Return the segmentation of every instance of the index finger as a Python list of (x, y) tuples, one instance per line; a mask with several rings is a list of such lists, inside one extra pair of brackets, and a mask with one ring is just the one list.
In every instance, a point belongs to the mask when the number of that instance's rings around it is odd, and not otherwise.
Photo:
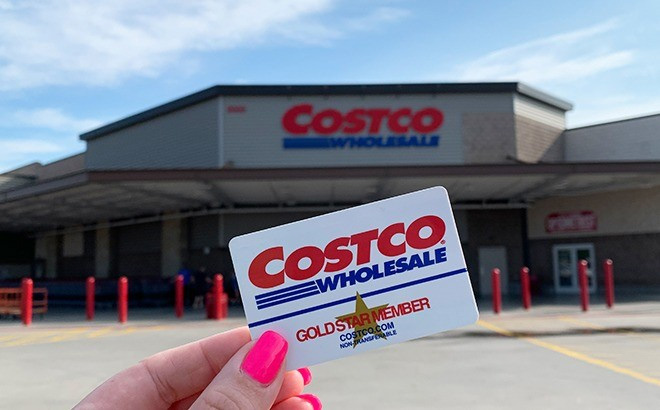
[(233, 355), (244, 345), (250, 341), (250, 335), (247, 327), (242, 327), (159, 353), (146, 359), (138, 364), (115, 375), (96, 389), (79, 404), (79, 408), (91, 407), (96, 408), (111, 408), (126, 407), (150, 409), (167, 407), (179, 400), (192, 395), (204, 389)]

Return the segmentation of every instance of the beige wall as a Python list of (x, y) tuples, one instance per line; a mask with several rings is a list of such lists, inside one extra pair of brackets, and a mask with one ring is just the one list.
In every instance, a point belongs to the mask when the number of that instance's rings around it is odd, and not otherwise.
[(498, 163), (509, 162), (511, 158), (516, 158), (515, 128), (514, 117), (511, 113), (466, 113), (462, 115), (462, 129), (463, 137), (465, 162), (469, 164), (486, 163)]
[[(551, 198), (539, 201), (528, 210), (528, 226), (530, 239), (595, 236), (644, 233), (660, 233), (660, 187), (645, 189), (619, 191), (580, 196)], [(545, 232), (545, 218), (548, 214), (569, 211), (593, 211), (597, 218), (597, 230), (593, 232), (567, 233), (557, 233), (549, 234)]]

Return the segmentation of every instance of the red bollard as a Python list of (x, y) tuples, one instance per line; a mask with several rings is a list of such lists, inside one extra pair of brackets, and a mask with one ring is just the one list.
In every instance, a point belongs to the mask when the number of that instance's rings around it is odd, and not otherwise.
[(614, 303), (614, 290), (613, 267), (613, 263), (611, 259), (606, 259), (603, 265), (604, 269), (605, 283), (606, 303), (608, 308), (612, 308)]
[(587, 271), (588, 269), (588, 262), (585, 260), (580, 260), (578, 265), (579, 279), (580, 290), (581, 298), (581, 307), (584, 312), (588, 311), (589, 305), (589, 288)]
[(86, 279), (86, 320), (93, 320), (95, 313), (95, 278), (91, 276)]
[(27, 326), (31, 325), (32, 319), (33, 297), (33, 282), (31, 278), (26, 278), (22, 280), (21, 293), (21, 315), (23, 324)]
[(125, 276), (121, 276), (118, 281), (118, 319), (119, 323), (124, 323), (127, 321), (128, 309), (128, 280)]
[(177, 318), (181, 318), (183, 316), (184, 308), (184, 279), (183, 275), (179, 274), (175, 281), (175, 314)]
[(492, 280), (492, 287), (493, 309), (494, 313), (499, 314), (501, 311), (501, 295), (500, 274), (500, 270), (496, 268), (493, 269), (491, 274)]
[(531, 305), (531, 292), (530, 287), (529, 268), (523, 267), (520, 271), (521, 286), (523, 307), (526, 310), (530, 309)]
[(222, 295), (224, 292), (223, 277), (221, 274), (217, 274), (214, 276), (213, 291), (213, 313), (214, 313), (213, 317), (217, 320), (222, 319)]

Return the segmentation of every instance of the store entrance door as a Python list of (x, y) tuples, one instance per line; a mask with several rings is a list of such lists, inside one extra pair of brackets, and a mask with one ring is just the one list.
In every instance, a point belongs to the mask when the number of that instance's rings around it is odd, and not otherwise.
[(491, 273), (493, 268), (497, 268), (500, 269), (500, 277), (501, 291), (503, 295), (508, 294), (508, 280), (507, 257), (506, 246), (487, 246), (478, 248), (480, 287), (480, 295), (483, 296), (492, 295)]
[(585, 259), (588, 263), (588, 270), (587, 270), (590, 294), (596, 290), (596, 275), (594, 261), (595, 261), (594, 246), (590, 243), (584, 243), (580, 244), (573, 244), (557, 245), (553, 246), (554, 284), (555, 291), (559, 294), (575, 294), (579, 292), (578, 269), (578, 260)]

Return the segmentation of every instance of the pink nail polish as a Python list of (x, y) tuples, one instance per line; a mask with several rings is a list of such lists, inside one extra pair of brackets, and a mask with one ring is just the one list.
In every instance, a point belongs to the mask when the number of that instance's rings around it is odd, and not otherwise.
[(309, 368), (305, 367), (303, 368), (297, 369), (297, 370), (302, 376), (304, 383), (305, 386), (309, 385), (312, 380), (312, 374)]
[(240, 368), (252, 378), (262, 384), (267, 385), (271, 383), (277, 375), (284, 361), (288, 348), (288, 344), (285, 339), (275, 332), (271, 331), (265, 331), (261, 336), (246, 356)]
[(321, 410), (322, 408), (322, 404), (319, 398), (316, 396), (312, 394), (303, 394), (296, 396), (306, 401), (312, 405), (313, 409), (314, 410)]

